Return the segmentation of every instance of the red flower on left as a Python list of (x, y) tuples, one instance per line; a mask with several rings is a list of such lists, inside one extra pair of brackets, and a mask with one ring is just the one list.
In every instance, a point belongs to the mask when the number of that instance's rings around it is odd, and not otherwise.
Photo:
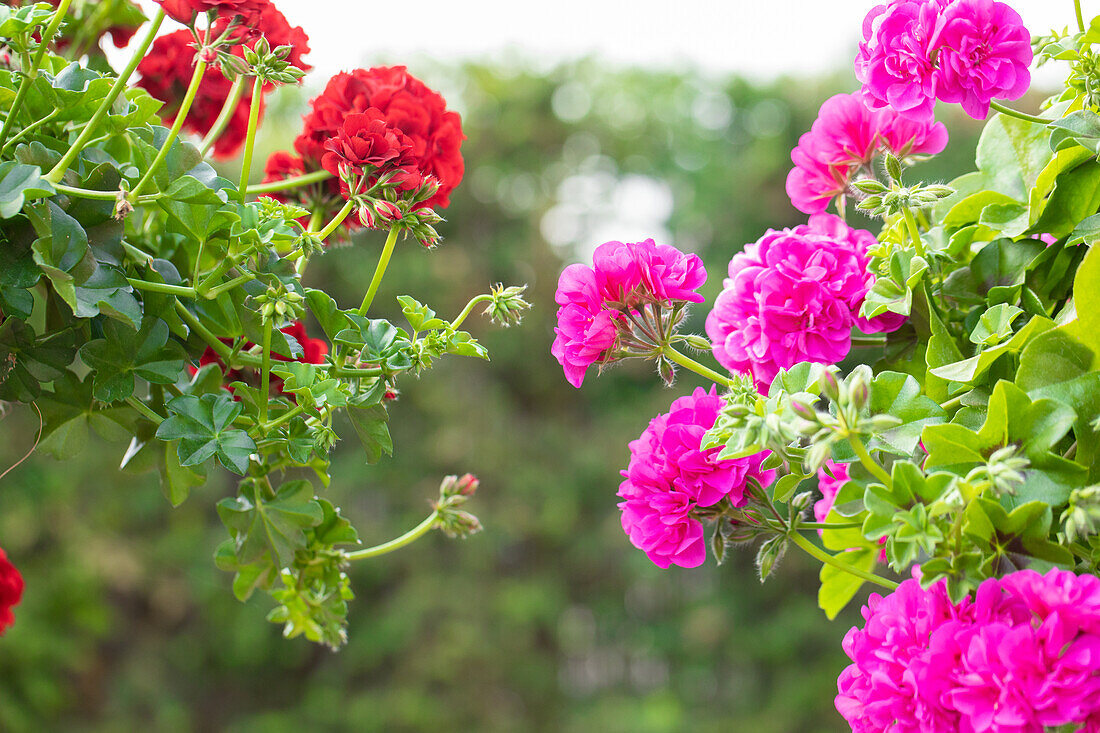
[(246, 25), (251, 25), (270, 4), (270, 0), (156, 0), (164, 9), (168, 16), (181, 23), (190, 25), (197, 15), (214, 10), (222, 17), (242, 16)]
[[(142, 77), (136, 84), (169, 105), (164, 115), (166, 124), (174, 120), (175, 110), (184, 96), (194, 69), (195, 49), (190, 31), (181, 30), (157, 38), (137, 68)], [(248, 33), (236, 38), (252, 46), (261, 34), (273, 48), (289, 44), (293, 49), (287, 60), (308, 72), (312, 67), (301, 59), (309, 50), (308, 37), (301, 27), (291, 26), (280, 11), (265, 3), (254, 24), (248, 27)], [(206, 71), (184, 125), (185, 129), (199, 135), (207, 134), (217, 119), (234, 85), (213, 64)], [(228, 126), (213, 145), (214, 157), (220, 159), (232, 158), (239, 152), (246, 139), (251, 96), (247, 90), (233, 111)], [(226, 28), (226, 22), (220, 19), (211, 32), (216, 36)], [(264, 96), (274, 88), (268, 84), (263, 90)], [(242, 55), (238, 45), (232, 51), (237, 55)], [(259, 100), (262, 115), (264, 99)]]
[(24, 588), (24, 580), (17, 568), (9, 561), (4, 551), (0, 548), (0, 636), (4, 633), (7, 628), (14, 624), (15, 618), (12, 610), (21, 600)]

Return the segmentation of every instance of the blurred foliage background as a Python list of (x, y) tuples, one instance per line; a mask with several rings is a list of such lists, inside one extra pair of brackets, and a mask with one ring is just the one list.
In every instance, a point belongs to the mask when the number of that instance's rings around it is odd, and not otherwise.
[[(443, 474), (471, 471), (483, 481), (471, 506), (487, 530), (463, 543), (434, 534), (401, 552), (354, 566), (350, 642), (340, 653), (280, 637), (279, 627), (265, 623), (266, 597), (239, 605), (211, 558), (224, 533), (213, 504), (233, 491), (229, 477), (218, 474), (177, 510), (170, 509), (153, 475), (126, 475), (116, 469), (125, 447), (93, 438), (80, 458), (63, 464), (38, 453), (0, 482), (0, 541), (28, 580), (16, 625), (0, 642), (0, 729), (7, 731), (424, 731), (841, 731), (844, 725), (832, 706), (836, 676), (846, 663), (839, 641), (859, 616), (855, 608), (830, 624), (816, 607), (816, 568), (791, 556), (772, 581), (761, 587), (748, 552), (733, 554), (722, 567), (661, 571), (629, 545), (619, 526), (615, 494), (628, 448), (650, 418), (700, 383), (689, 373), (670, 391), (641, 363), (618, 367), (575, 392), (550, 355), (557, 273), (606, 239), (655, 238), (701, 254), (711, 275), (703, 293), (712, 301), (731, 255), (766, 229), (802, 222), (783, 192), (790, 151), (826, 96), (851, 87), (847, 76), (761, 84), (682, 73), (606, 69), (591, 59), (540, 73), (515, 65), (411, 66), (464, 114), (467, 172), (446, 213), (443, 246), (427, 253), (411, 242), (400, 246), (377, 303), (387, 316), (401, 316), (393, 296), (407, 292), (450, 317), (491, 282), (528, 283), (535, 309), (520, 327), (503, 332), (473, 318), (466, 323), (491, 350), (493, 363), (449, 358), (418, 380), (406, 380), (390, 415), (397, 457), (368, 468), (353, 440), (337, 454), (331, 497), (355, 523), (367, 545), (394, 537), (421, 520)], [(311, 263), (307, 278), (356, 303), (375, 265), (383, 237), (374, 232)], [(322, 82), (280, 91), (267, 112), (258, 157), (291, 143), (307, 100)], [(954, 139), (944, 155), (917, 170), (923, 178), (946, 180), (972, 165), (976, 126), (948, 116)], [(32, 444), (38, 419), (32, 412), (14, 411), (4, 417), (0, 462), (9, 466)], [(706, 310), (698, 308), (691, 321), (699, 333)]]

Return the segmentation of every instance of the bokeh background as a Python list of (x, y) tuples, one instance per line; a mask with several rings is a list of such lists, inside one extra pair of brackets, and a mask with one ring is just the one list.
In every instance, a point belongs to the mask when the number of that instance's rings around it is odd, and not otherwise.
[[(153, 475), (127, 475), (117, 469), (124, 447), (94, 438), (78, 459), (60, 464), (39, 453), (0, 481), (0, 539), (28, 580), (16, 624), (0, 642), (0, 731), (27, 731), (689, 731), (823, 732), (845, 730), (832, 705), (836, 676), (846, 663), (839, 641), (859, 616), (856, 608), (829, 623), (816, 607), (816, 567), (791, 556), (765, 586), (755, 578), (751, 553), (733, 552), (722, 567), (661, 571), (630, 546), (619, 527), (615, 495), (629, 442), (673, 399), (700, 384), (689, 373), (670, 391), (642, 364), (623, 365), (573, 391), (550, 354), (556, 277), (564, 264), (585, 258), (602, 240), (652, 237), (701, 254), (711, 275), (703, 293), (712, 301), (731, 255), (768, 228), (801, 223), (782, 190), (792, 148), (828, 95), (855, 88), (847, 67), (867, 3), (681, 3), (676, 14), (656, 3), (561, 3), (559, 11), (512, 24), (518, 3), (424, 4), (410, 20), (396, 7), (368, 11), (352, 0), (282, 0), (279, 7), (313, 36), (317, 69), (303, 88), (280, 89), (267, 111), (258, 156), (289, 145), (308, 99), (341, 67), (403, 62), (464, 114), (466, 174), (446, 214), (443, 245), (429, 254), (410, 244), (399, 248), (378, 300), (379, 313), (401, 316), (393, 296), (406, 292), (451, 316), (491, 282), (528, 283), (535, 307), (521, 327), (503, 331), (471, 318), (470, 330), (491, 349), (492, 363), (450, 357), (419, 379), (406, 379), (390, 414), (396, 458), (367, 467), (353, 440), (337, 449), (331, 494), (369, 545), (399, 534), (423, 518), (442, 475), (471, 471), (483, 481), (471, 506), (487, 530), (464, 542), (433, 535), (398, 553), (354, 566), (349, 645), (338, 653), (280, 636), (262, 594), (241, 605), (211, 558), (224, 533), (213, 504), (234, 490), (231, 476), (216, 473), (178, 509), (170, 509)], [(312, 262), (307, 276), (348, 304), (357, 302), (374, 266), (382, 238), (373, 233)], [(978, 126), (944, 109), (953, 139), (945, 154), (917, 169), (923, 178), (948, 180), (971, 164)], [(38, 418), (21, 407), (3, 416), (0, 464), (10, 465), (32, 444)], [(1020, 7), (1035, 32), (1060, 17), (1034, 1)], [(698, 308), (688, 326), (700, 332), (706, 308)]]

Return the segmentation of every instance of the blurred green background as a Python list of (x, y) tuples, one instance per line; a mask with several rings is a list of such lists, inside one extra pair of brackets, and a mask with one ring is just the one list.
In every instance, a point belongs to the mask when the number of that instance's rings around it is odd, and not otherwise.
[[(792, 148), (826, 97), (851, 85), (847, 76), (758, 86), (738, 79), (607, 69), (591, 59), (538, 74), (516, 66), (412, 64), (412, 71), (443, 93), (465, 118), (467, 175), (446, 212), (445, 243), (430, 254), (410, 243), (399, 248), (377, 303), (386, 316), (401, 316), (393, 296), (408, 292), (449, 317), (492, 282), (528, 283), (535, 308), (520, 327), (502, 331), (474, 318), (468, 326), (492, 350), (492, 363), (450, 357), (420, 379), (406, 379), (390, 415), (397, 456), (375, 467), (365, 466), (354, 438), (337, 449), (331, 494), (369, 545), (399, 534), (423, 518), (442, 475), (471, 471), (483, 480), (471, 507), (487, 529), (465, 542), (435, 534), (398, 553), (354, 566), (349, 645), (338, 653), (280, 636), (279, 628), (264, 621), (270, 602), (261, 594), (240, 605), (211, 557), (224, 532), (213, 507), (235, 484), (222, 472), (175, 511), (163, 499), (154, 475), (129, 476), (116, 470), (125, 446), (94, 441), (80, 458), (64, 464), (38, 454), (0, 481), (0, 539), (28, 581), (15, 625), (0, 642), (0, 729), (7, 731), (632, 731), (839, 731), (845, 728), (832, 706), (836, 676), (846, 663), (839, 643), (858, 610), (829, 623), (816, 607), (816, 568), (791, 556), (765, 586), (757, 582), (750, 552), (734, 553), (722, 567), (661, 571), (629, 545), (619, 526), (615, 495), (629, 442), (673, 399), (701, 383), (689, 373), (670, 391), (642, 364), (625, 364), (573, 391), (550, 354), (556, 278), (564, 263), (584, 258), (604, 239), (651, 236), (701, 254), (709, 268), (708, 301), (719, 291), (729, 257), (768, 228), (801, 223), (782, 190)], [(382, 239), (376, 232), (311, 263), (307, 281), (323, 285), (345, 305), (357, 302), (374, 266)], [(260, 155), (291, 143), (312, 88), (281, 90), (268, 109)], [(976, 126), (948, 116), (954, 138), (945, 155), (917, 169), (924, 178), (946, 180), (971, 165)], [(4, 416), (0, 464), (13, 463), (33, 441), (37, 417), (20, 407)], [(698, 308), (690, 324), (699, 333), (706, 309)]]

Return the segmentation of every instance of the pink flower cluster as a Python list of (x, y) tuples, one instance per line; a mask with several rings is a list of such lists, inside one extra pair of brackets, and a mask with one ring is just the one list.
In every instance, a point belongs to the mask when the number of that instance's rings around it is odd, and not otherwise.
[(759, 388), (766, 392), (778, 371), (806, 361), (834, 365), (850, 352), (853, 325), (866, 333), (897, 330), (906, 319), (889, 313), (867, 321), (859, 315), (864, 298), (876, 279), (867, 269), (867, 247), (877, 241), (870, 232), (849, 227), (838, 217), (828, 214), (814, 214), (805, 225), (779, 231), (771, 230), (732, 258), (723, 289), (705, 323), (718, 362), (732, 371), (751, 374)]
[(1027, 91), (1030, 83), (1029, 66), (1033, 58), (1029, 34), (1017, 12), (1004, 3), (993, 0), (891, 0), (888, 4), (875, 6), (863, 21), (863, 37), (855, 63), (855, 72), (870, 103), (875, 107), (889, 106), (904, 116), (924, 120), (931, 117), (935, 99), (961, 104), (966, 113), (977, 119), (984, 119), (994, 98), (1017, 99)]
[(940, 153), (945, 147), (948, 137), (945, 126), (929, 117), (920, 121), (904, 117), (889, 108), (871, 110), (859, 93), (836, 95), (825, 101), (809, 131), (800, 137), (798, 145), (790, 154), (794, 165), (786, 180), (786, 191), (796, 209), (808, 214), (824, 212), (832, 198), (845, 193), (853, 179), (878, 155), (888, 152), (900, 158), (912, 155)]
[(550, 352), (562, 366), (567, 380), (578, 389), (583, 383), (588, 367), (597, 362), (610, 362), (619, 334), (619, 329), (629, 322), (627, 314), (645, 306), (670, 307), (678, 303), (704, 301), (696, 291), (706, 280), (706, 270), (697, 255), (688, 255), (671, 246), (657, 245), (651, 239), (638, 243), (606, 242), (594, 251), (592, 267), (581, 264), (570, 265), (561, 273), (555, 298), (558, 305), (556, 335)]
[(629, 444), (631, 455), (619, 492), (622, 525), (632, 544), (643, 551), (658, 567), (667, 568), (673, 564), (683, 567), (697, 567), (705, 561), (706, 553), (703, 526), (693, 515), (694, 508), (712, 506), (727, 498), (734, 507), (744, 506), (748, 499), (745, 492), (750, 478), (766, 487), (774, 480), (775, 472), (761, 470), (761, 463), (768, 455), (767, 451), (743, 458), (719, 460), (717, 456), (722, 447), (701, 450), (702, 436), (713, 426), (724, 403), (713, 386), (710, 391), (698, 388), (690, 395), (675, 400), (667, 413), (654, 418), (639, 438)]
[(1100, 578), (1054, 569), (1043, 575), (1029, 569), (983, 582), (973, 598), (952, 604), (941, 581), (925, 591), (916, 579), (904, 581), (889, 597), (872, 596), (863, 611), (865, 628), (853, 627), (845, 637), (843, 648), (853, 662), (839, 677), (836, 707), (857, 733), (916, 731), (976, 733), (1043, 733), (1045, 728), (1079, 724), (1087, 731), (1100, 730)]

